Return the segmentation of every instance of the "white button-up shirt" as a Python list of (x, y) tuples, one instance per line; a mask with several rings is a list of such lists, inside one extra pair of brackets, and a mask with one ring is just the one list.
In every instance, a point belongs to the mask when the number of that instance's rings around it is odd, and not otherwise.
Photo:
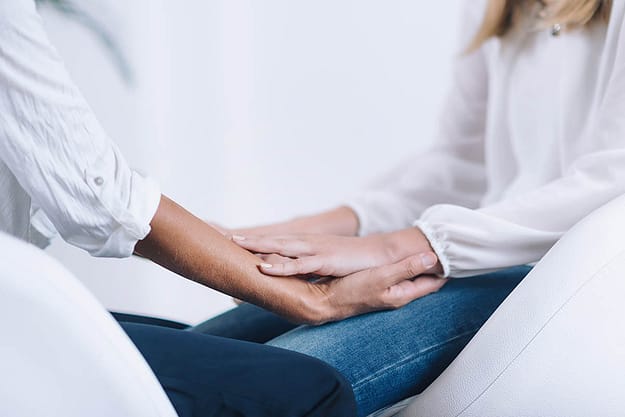
[(106, 134), (81, 94), (68, 75), (57, 53), (48, 40), (33, 0), (1, 0), (0, 5), (0, 230), (26, 240), (33, 240), (32, 216), (44, 213), (62, 237), (70, 243), (98, 256), (123, 257), (130, 256), (138, 240), (142, 239), (150, 232), (150, 222), (156, 211), (160, 200), (160, 191), (156, 183), (131, 169), (116, 146)]
[[(594, 210), (625, 192), (625, 1), (614, 1), (609, 25), (598, 23), (585, 28), (562, 32), (554, 37), (550, 30), (520, 30), (501, 39), (492, 39), (475, 53), (459, 56), (454, 73), (454, 84), (441, 114), (439, 134), (435, 146), (383, 178), (370, 190), (350, 203), (360, 218), (361, 235), (409, 227), (413, 222), (425, 232), (443, 265), (446, 275), (465, 276), (538, 261), (567, 230)], [(467, 45), (483, 18), (485, 1), (469, 1), (463, 14), (462, 47)]]

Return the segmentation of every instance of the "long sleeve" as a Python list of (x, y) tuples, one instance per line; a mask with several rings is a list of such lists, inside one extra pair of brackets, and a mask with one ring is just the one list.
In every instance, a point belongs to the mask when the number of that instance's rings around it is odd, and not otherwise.
[(132, 254), (135, 244), (149, 233), (151, 220), (159, 204), (160, 190), (155, 182), (131, 170), (119, 150), (106, 134), (66, 71), (57, 53), (48, 40), (33, 0), (11, 0), (0, 2), (0, 159), (8, 168), (31, 199), (33, 205), (41, 209), (65, 240), (98, 256), (124, 257)]
[(468, 276), (501, 268), (538, 261), (567, 230), (594, 210), (625, 192), (625, 98), (625, 27), (623, 23), (623, 5), (615, 5), (604, 45), (605, 52), (600, 62), (593, 64), (600, 68), (594, 101), (589, 120), (579, 142), (590, 150), (573, 159), (560, 176), (538, 187), (522, 193), (509, 195), (494, 203), (478, 209), (472, 209), (452, 204), (436, 205), (426, 210), (416, 224), (423, 230), (435, 249), (443, 265), (446, 275), (457, 277)]
[(484, 135), (488, 89), (488, 79), (484, 51), (467, 54), (463, 51), (482, 18), (482, 2), (467, 4), (463, 19), (460, 45), (453, 71), (453, 82), (442, 109), (435, 145), (424, 152), (412, 156), (399, 166), (380, 178), (365, 192), (347, 203), (358, 215), (360, 226), (359, 235), (397, 230), (411, 226), (427, 207), (440, 203), (450, 203), (473, 208), (478, 206), (486, 190), (484, 163)]

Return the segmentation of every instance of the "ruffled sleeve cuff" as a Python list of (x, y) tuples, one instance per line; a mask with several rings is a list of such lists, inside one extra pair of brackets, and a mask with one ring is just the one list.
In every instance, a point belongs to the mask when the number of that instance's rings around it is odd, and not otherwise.
[(414, 226), (420, 229), (427, 239), (438, 258), (443, 270), (442, 277), (449, 277), (451, 274), (451, 263), (448, 254), (449, 243), (447, 239), (445, 231), (440, 228), (437, 228), (433, 225), (425, 221), (419, 220), (414, 222)]

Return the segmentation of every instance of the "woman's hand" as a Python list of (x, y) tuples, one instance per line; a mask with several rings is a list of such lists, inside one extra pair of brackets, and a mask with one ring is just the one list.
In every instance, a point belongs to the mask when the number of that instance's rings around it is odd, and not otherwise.
[(437, 259), (434, 253), (427, 252), (422, 254), (412, 256), (396, 263), (362, 271), (340, 278), (330, 279), (320, 283), (311, 285), (324, 294), (326, 308), (314, 324), (320, 324), (374, 311), (394, 309), (401, 307), (419, 298), (438, 290), (449, 280), (429, 275), (422, 275), (436, 265)]
[(214, 229), (163, 195), (158, 209), (151, 223), (151, 231), (147, 237), (137, 243), (135, 252), (185, 277), (240, 299), (248, 301), (270, 310), (296, 323), (318, 324), (372, 311), (398, 307), (439, 288), (445, 283), (438, 278), (424, 277), (411, 281), (409, 279), (430, 269), (436, 261), (434, 254), (413, 257), (395, 264), (361, 272), (333, 280), (329, 279), (318, 282), (270, 276), (259, 272), (259, 259), (226, 239)]
[[(235, 235), (231, 238), (240, 246), (254, 253), (265, 254), (277, 254), (281, 256), (277, 262), (266, 262), (261, 265), (261, 271), (269, 275), (278, 276), (286, 276), (315, 274), (323, 276), (343, 277), (359, 271), (395, 263), (411, 255), (432, 250), (426, 238), (418, 228), (409, 228), (401, 231), (358, 238), (354, 237), (319, 235), (271, 236), (261, 237)], [(435, 266), (427, 273), (439, 273), (441, 269)]]

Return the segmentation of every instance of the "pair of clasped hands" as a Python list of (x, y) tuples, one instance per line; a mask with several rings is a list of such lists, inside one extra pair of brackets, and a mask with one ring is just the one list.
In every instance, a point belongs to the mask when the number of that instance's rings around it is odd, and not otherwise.
[(357, 237), (358, 221), (354, 212), (346, 206), (321, 215), (298, 219), (283, 223), (246, 229), (230, 230), (214, 225), (219, 231), (238, 245), (261, 258), (260, 270), (263, 274), (275, 277), (291, 277), (323, 284), (327, 292), (336, 297), (335, 303), (341, 312), (327, 322), (373, 311), (399, 308), (418, 298), (439, 290), (448, 280), (440, 277), (442, 268), (427, 239), (419, 228), (413, 227), (393, 232)]

